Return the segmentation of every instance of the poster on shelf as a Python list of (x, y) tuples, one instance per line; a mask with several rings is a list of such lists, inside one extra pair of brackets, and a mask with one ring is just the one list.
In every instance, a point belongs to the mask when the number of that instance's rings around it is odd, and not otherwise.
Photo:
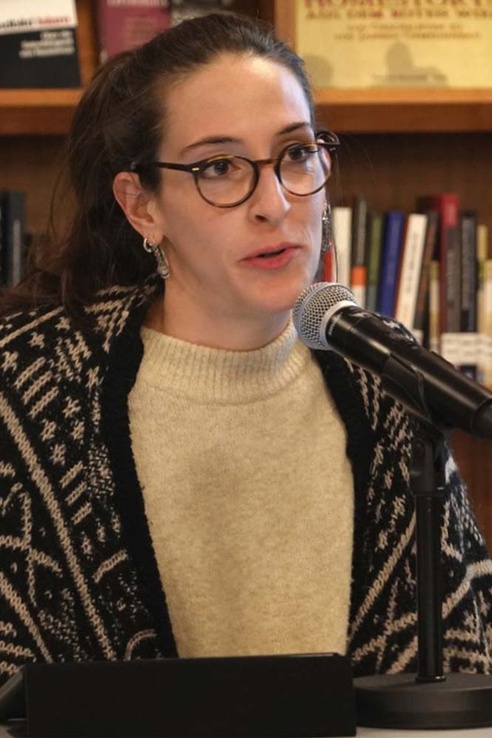
[(295, 18), (296, 50), (305, 59), (313, 84), (318, 87), (349, 88), (396, 87), (433, 88), (492, 88), (492, 0), (295, 0)]
[(62, 88), (79, 87), (81, 83), (76, 33), (77, 18), (74, 0), (0, 0), (0, 88)]

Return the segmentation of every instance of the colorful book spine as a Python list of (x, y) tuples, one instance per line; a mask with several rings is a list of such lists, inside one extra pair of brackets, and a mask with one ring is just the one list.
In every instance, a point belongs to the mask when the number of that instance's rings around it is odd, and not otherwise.
[(183, 20), (212, 12), (218, 12), (229, 9), (233, 4), (235, 0), (171, 0), (172, 10), (172, 24), (175, 25)]
[(4, 191), (1, 198), (2, 217), (1, 215), (2, 231), (1, 241), (2, 245), (2, 265), (3, 283), (8, 286), (13, 286), (20, 281), (24, 273), (25, 257), (25, 193), (21, 191)]
[(366, 198), (358, 194), (354, 199), (352, 210), (351, 271), (350, 282), (352, 290), (356, 296), (357, 301), (361, 306), (365, 306), (366, 300), (366, 286), (367, 280), (366, 257), (366, 242), (367, 220), (368, 211)]
[(383, 229), (383, 216), (381, 212), (377, 211), (371, 211), (368, 220), (368, 235), (366, 260), (367, 264), (366, 308), (368, 310), (373, 312), (377, 311), (378, 289), (379, 277), (381, 261), (381, 253)]
[(348, 206), (333, 206), (332, 211), (335, 261), (334, 276), (335, 281), (349, 287), (351, 276), (350, 272), (351, 268), (351, 241), (352, 219), (352, 208)]
[(429, 210), (436, 210), (439, 214), (440, 220), (439, 239), (440, 287), (440, 333), (460, 331), (460, 304), (461, 282), (459, 273), (461, 261), (460, 253), (459, 220), (460, 198), (456, 192), (446, 192), (418, 198), (418, 210), (422, 212)]
[(466, 332), (474, 332), (477, 328), (476, 296), (477, 292), (477, 213), (472, 210), (461, 210), (459, 216), (459, 230), (461, 242), (461, 321), (460, 330)]
[(422, 266), (415, 309), (414, 324), (414, 331), (425, 343), (426, 331), (428, 325), (429, 295), (430, 264), (438, 245), (438, 233), (439, 217), (437, 211), (428, 211), (425, 213), (427, 220), (427, 225), (426, 229), (424, 251), (422, 259)]
[(168, 0), (127, 0), (123, 3), (117, 0), (97, 0), (97, 21), (100, 57), (102, 61), (119, 52), (133, 49), (143, 44), (160, 32), (171, 26), (171, 13)]
[(385, 220), (381, 266), (379, 289), (378, 290), (378, 303), (377, 308), (379, 313), (389, 317), (393, 317), (394, 313), (401, 254), (405, 221), (405, 214), (399, 210), (389, 210), (385, 216)]
[(427, 221), (427, 215), (419, 213), (410, 213), (407, 218), (402, 252), (395, 307), (395, 318), (408, 328), (412, 332), (415, 327), (415, 318), (419, 284), (421, 273), (424, 250)]
[(488, 333), (492, 327), (492, 320), (488, 320), (492, 310), (492, 263), (488, 258), (488, 227), (482, 223), (477, 225), (477, 294), (476, 298), (477, 312), (477, 329), (479, 337), (479, 350), (477, 360), (477, 380), (482, 383), (490, 385), (489, 379), (492, 362), (490, 358), (490, 346), (492, 342), (492, 333)]
[(442, 282), (440, 275), (440, 263), (436, 260), (432, 260), (430, 264), (429, 277), (429, 302), (428, 325), (428, 339), (429, 349), (435, 352), (440, 352), (440, 311), (441, 305), (440, 290)]

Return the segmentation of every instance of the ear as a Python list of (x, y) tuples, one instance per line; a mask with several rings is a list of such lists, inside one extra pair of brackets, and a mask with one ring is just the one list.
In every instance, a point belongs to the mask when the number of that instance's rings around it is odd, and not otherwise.
[(139, 176), (135, 173), (125, 171), (117, 173), (113, 181), (113, 192), (116, 200), (122, 209), (133, 228), (144, 237), (156, 243), (160, 242), (163, 236), (162, 229), (158, 216), (154, 196), (142, 187)]

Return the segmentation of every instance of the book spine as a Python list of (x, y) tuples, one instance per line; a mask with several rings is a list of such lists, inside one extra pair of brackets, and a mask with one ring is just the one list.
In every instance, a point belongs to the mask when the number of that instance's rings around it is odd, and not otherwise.
[(3, 213), (2, 219), (4, 223), (4, 244), (5, 283), (9, 286), (15, 285), (22, 279), (24, 267), (25, 237), (25, 193), (21, 191), (7, 191), (4, 196), (2, 205)]
[(4, 203), (6, 197), (6, 193), (0, 190), (0, 288), (6, 286), (6, 266), (5, 259), (6, 255), (5, 250), (6, 250), (5, 243), (6, 239), (5, 228), (5, 211), (6, 207)]
[(398, 277), (405, 217), (403, 211), (391, 210), (386, 213), (384, 233), (384, 240), (382, 256), (380, 283), (378, 293), (378, 312), (389, 317), (393, 317), (394, 313), (397, 284)]
[(366, 307), (370, 311), (375, 312), (377, 308), (379, 275), (381, 260), (381, 254), (383, 227), (383, 218), (381, 212), (372, 211), (369, 216), (368, 227), (369, 232), (367, 254), (366, 253), (367, 265)]
[(172, 23), (171, 12), (167, 0), (129, 0), (123, 3), (116, 3), (112, 0), (97, 0), (97, 24), (100, 58), (103, 63), (108, 57), (120, 52), (133, 49), (148, 41), (160, 32), (170, 27)]
[(440, 216), (439, 238), (440, 288), (440, 333), (460, 331), (460, 304), (461, 282), (459, 273), (461, 262), (459, 251), (460, 247), (458, 214), (460, 202), (458, 194), (454, 192), (444, 192), (437, 195), (420, 197), (418, 201), (418, 210), (422, 212), (429, 209), (436, 210)]
[(487, 258), (484, 263), (483, 278), (483, 299), (481, 324), (482, 346), (481, 344), (482, 358), (481, 362), (483, 374), (483, 381), (489, 387), (492, 383), (492, 357), (491, 355), (492, 343), (492, 260)]
[(395, 312), (395, 318), (405, 325), (411, 332), (414, 328), (414, 322), (419, 282), (421, 273), (422, 261), (424, 249), (427, 218), (426, 214), (410, 213), (407, 218), (398, 285)]
[(334, 206), (332, 210), (334, 243), (335, 253), (335, 277), (336, 281), (346, 286), (350, 286), (351, 246), (352, 210), (350, 206)]
[(487, 335), (488, 315), (488, 307), (486, 303), (489, 299), (490, 288), (486, 287), (486, 272), (490, 271), (486, 265), (488, 258), (488, 229), (486, 225), (482, 224), (478, 224), (477, 229), (477, 297), (476, 301), (477, 319), (477, 329), (479, 336), (479, 351), (477, 363), (477, 380), (483, 384), (487, 384), (489, 372), (490, 359), (489, 354), (489, 346), (491, 342), (491, 336)]
[(430, 264), (429, 279), (429, 314), (428, 337), (429, 349), (435, 352), (440, 352), (440, 310), (441, 306), (440, 291), (441, 284), (440, 271), (440, 263), (436, 260), (432, 260)]
[(468, 332), (474, 332), (477, 328), (477, 316), (476, 305), (477, 283), (477, 214), (473, 211), (460, 211), (461, 264), (461, 331)]
[(365, 197), (359, 195), (355, 197), (352, 212), (352, 227), (351, 262), (352, 266), (361, 266), (365, 264), (366, 260), (366, 238), (367, 216), (367, 202)]
[(430, 264), (438, 244), (438, 233), (439, 217), (437, 211), (427, 211), (425, 214), (427, 218), (427, 223), (423, 257), (414, 317), (414, 331), (419, 331), (423, 336), (425, 329), (429, 306), (429, 290)]

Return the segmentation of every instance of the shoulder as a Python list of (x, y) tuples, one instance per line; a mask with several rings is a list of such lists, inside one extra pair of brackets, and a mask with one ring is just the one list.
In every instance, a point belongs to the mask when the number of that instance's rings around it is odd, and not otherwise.
[(89, 366), (96, 361), (100, 363), (109, 352), (118, 336), (129, 326), (139, 326), (148, 305), (158, 293), (159, 287), (155, 282), (149, 281), (140, 287), (115, 286), (99, 292), (91, 303), (84, 307), (82, 319), (70, 315), (63, 306), (46, 306), (13, 314), (0, 319), (0, 371), (11, 383), (23, 372), (28, 374), (42, 364), (46, 370), (80, 373), (84, 366)]
[(100, 291), (93, 302), (85, 308), (85, 313), (91, 321), (93, 333), (102, 343), (104, 350), (109, 351), (113, 342), (122, 332), (140, 327), (147, 309), (162, 291), (162, 280), (153, 276), (140, 286), (114, 286)]
[(152, 279), (139, 286), (113, 286), (99, 291), (91, 302), (83, 307), (80, 318), (70, 315), (62, 305), (42, 306), (0, 317), (0, 345), (2, 349), (9, 345), (21, 345), (32, 340), (33, 335), (40, 334), (53, 335), (79, 332), (91, 334), (104, 340), (110, 340), (121, 332), (132, 319), (138, 320), (140, 315), (160, 292), (159, 283)]

